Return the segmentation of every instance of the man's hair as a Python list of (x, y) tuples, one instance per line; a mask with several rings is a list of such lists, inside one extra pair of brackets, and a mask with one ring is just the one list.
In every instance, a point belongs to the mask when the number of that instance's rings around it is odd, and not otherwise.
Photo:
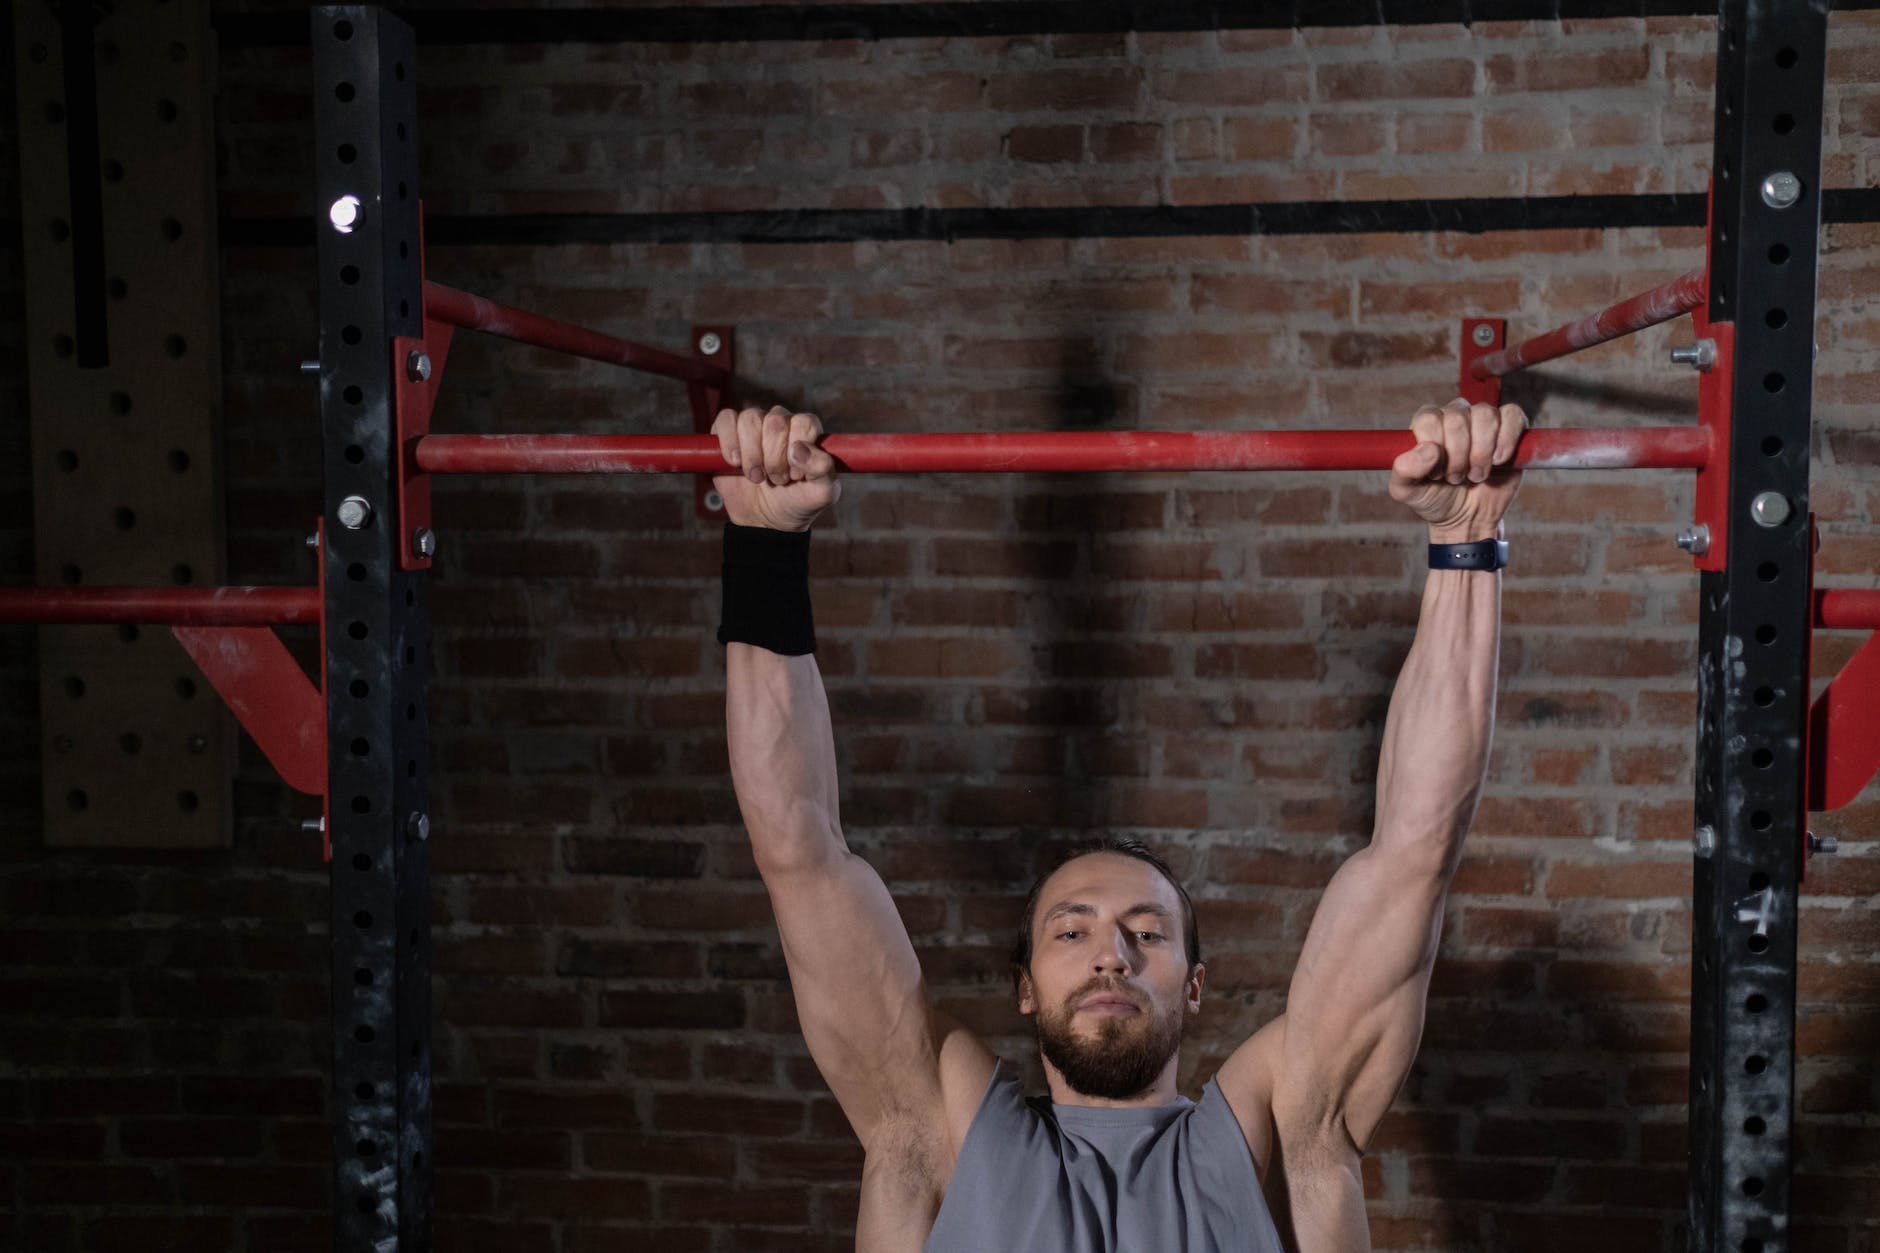
[(1108, 853), (1131, 857), (1150, 865), (1175, 889), (1181, 904), (1181, 920), (1187, 965), (1190, 970), (1201, 963), (1201, 950), (1194, 907), (1187, 890), (1174, 875), (1167, 863), (1147, 846), (1133, 839), (1107, 836), (1090, 839), (1066, 849), (1034, 882), (1028, 894), (1016, 937), (1012, 958), (1015, 973), (1029, 970), (1032, 953), (1032, 932), (1035, 914), (1044, 885), (1051, 876), (1070, 862), (1091, 854)]

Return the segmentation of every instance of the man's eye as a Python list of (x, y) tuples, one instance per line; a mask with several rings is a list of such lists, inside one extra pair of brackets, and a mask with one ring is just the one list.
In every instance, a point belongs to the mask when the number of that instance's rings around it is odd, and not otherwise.
[(1161, 934), (1150, 931), (1143, 931), (1137, 933), (1138, 938), (1146, 942), (1156, 942), (1160, 941), (1164, 938)]
[(1078, 938), (1082, 933), (1078, 931), (1073, 930), (1060, 933), (1058, 939), (1066, 940)]

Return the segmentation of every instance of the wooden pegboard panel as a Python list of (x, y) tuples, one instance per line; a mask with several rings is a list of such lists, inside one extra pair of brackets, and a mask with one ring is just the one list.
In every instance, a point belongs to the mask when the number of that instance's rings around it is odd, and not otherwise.
[[(14, 4), (38, 583), (44, 585), (214, 585), (223, 581), (218, 301), (213, 182), (214, 47), (206, 0), (113, 4)], [(44, 822), (48, 845), (201, 848), (227, 845), (232, 722), (165, 626), (44, 628), (40, 633)]]

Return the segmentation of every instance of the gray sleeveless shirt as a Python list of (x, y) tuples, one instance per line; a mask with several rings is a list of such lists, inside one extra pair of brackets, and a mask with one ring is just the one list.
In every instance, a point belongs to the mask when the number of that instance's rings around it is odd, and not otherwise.
[(1054, 1105), (1047, 1096), (1026, 1100), (1015, 1076), (1000, 1062), (969, 1130), (923, 1253), (1282, 1253), (1242, 1131), (1217, 1084), (1210, 1080), (1199, 1103), (1183, 1099), (1154, 1108), (1104, 1108)]

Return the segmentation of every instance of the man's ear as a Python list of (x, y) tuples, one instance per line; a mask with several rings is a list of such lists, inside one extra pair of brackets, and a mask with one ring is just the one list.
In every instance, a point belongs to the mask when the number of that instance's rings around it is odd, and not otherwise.
[(1014, 967), (1013, 975), (1015, 988), (1018, 1000), (1018, 1013), (1028, 1016), (1034, 1014), (1037, 1008), (1035, 990), (1028, 970), (1022, 967)]
[(1201, 996), (1206, 979), (1205, 964), (1197, 963), (1191, 970), (1185, 989), (1185, 999), (1187, 1011), (1190, 1015), (1199, 1013)]

